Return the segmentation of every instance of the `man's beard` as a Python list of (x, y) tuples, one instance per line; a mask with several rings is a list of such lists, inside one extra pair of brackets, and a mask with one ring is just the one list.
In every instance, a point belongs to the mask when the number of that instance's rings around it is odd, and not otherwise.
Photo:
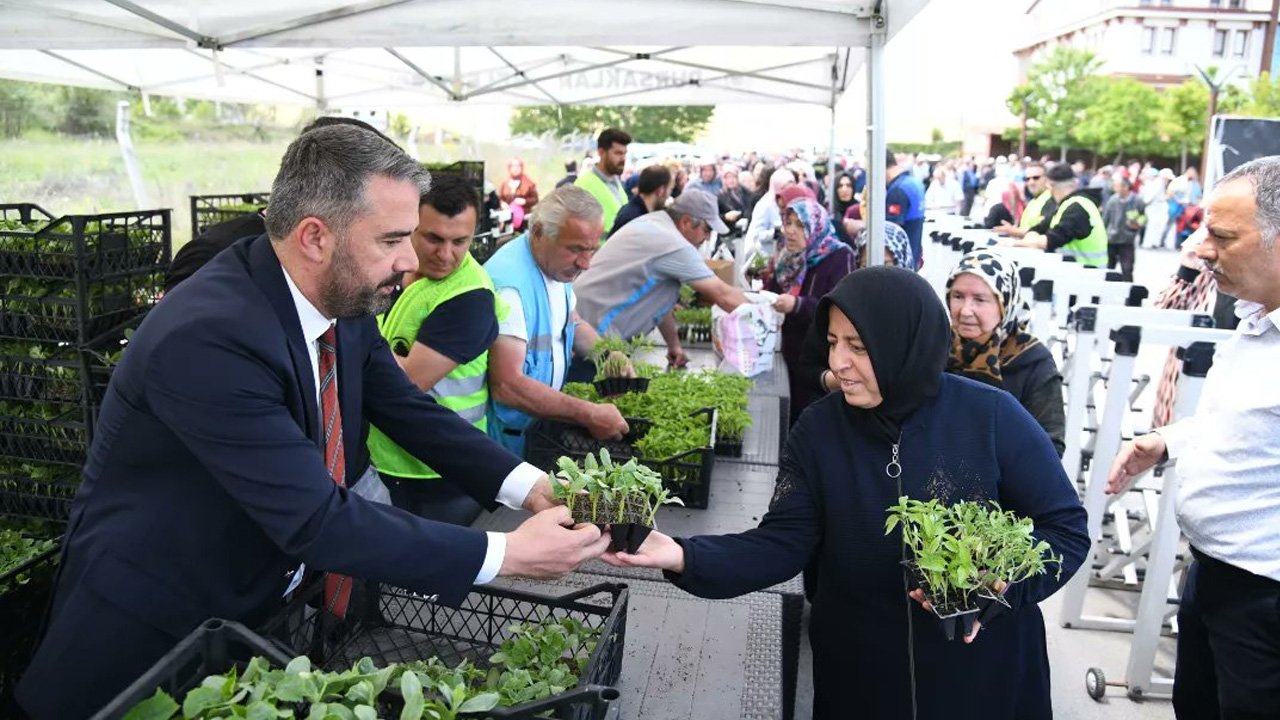
[(380, 288), (398, 286), (402, 278), (402, 273), (395, 273), (373, 287), (360, 285), (362, 274), (347, 245), (348, 240), (344, 238), (339, 241), (328, 273), (321, 287), (321, 299), (328, 314), (341, 320), (384, 313), (391, 306), (392, 295), (379, 293)]

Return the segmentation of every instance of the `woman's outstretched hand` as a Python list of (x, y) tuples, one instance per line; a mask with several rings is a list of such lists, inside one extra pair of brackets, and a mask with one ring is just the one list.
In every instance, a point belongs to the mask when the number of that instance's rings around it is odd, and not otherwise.
[(620, 567), (647, 567), (670, 571), (679, 574), (684, 571), (684, 549), (670, 537), (655, 530), (651, 532), (636, 554), (607, 552), (600, 558), (606, 563)]

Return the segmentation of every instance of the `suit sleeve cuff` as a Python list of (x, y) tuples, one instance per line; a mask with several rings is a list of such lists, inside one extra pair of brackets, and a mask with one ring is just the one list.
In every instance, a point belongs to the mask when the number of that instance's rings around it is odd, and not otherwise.
[(545, 473), (541, 470), (527, 463), (521, 463), (512, 470), (504, 480), (495, 499), (500, 503), (512, 509), (521, 509), (527, 497), (535, 484)]
[(484, 561), (474, 581), (474, 585), (483, 585), (492, 581), (497, 577), (505, 558), (506, 542), (505, 533), (497, 532), (486, 532), (487, 540), (487, 546)]

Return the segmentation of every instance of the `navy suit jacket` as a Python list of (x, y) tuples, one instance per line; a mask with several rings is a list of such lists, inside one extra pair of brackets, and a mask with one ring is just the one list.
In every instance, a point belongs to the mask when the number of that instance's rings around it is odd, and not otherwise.
[[(443, 604), (461, 604), (481, 567), (488, 543), (481, 531), (427, 521), (389, 506), (369, 502), (335, 486), (325, 467), (314, 376), (294, 303), (270, 240), (265, 235), (239, 241), (163, 299), (138, 328), (111, 379), (70, 519), (49, 629), (19, 689), (19, 700), (34, 718), (78, 718), (94, 713), (204, 620), (216, 616), (255, 625), (275, 612), (298, 563), (438, 595)], [(520, 460), (415, 387), (396, 364), (372, 317), (338, 321), (338, 378), (349, 480), (366, 470), (356, 466), (362, 419), (367, 419), (485, 505), (493, 508), (498, 488)]]

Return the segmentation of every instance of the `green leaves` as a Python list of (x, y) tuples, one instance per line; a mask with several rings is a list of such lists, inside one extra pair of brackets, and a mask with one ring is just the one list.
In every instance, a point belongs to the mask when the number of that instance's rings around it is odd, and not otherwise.
[(25, 572), (10, 576), (15, 569), (55, 547), (56, 541), (29, 537), (16, 530), (5, 528), (0, 530), (0, 578), (6, 578), (0, 584), (0, 596), (14, 587), (26, 584), (29, 579)]
[[(124, 716), (124, 720), (168, 720), (178, 711), (180, 706), (170, 695), (158, 689), (154, 695), (135, 706)], [(270, 717), (274, 719), (274, 711)]]
[[(606, 450), (601, 448), (598, 461), (592, 453), (585, 456), (580, 467), (567, 457), (559, 458), (555, 495), (565, 500), (566, 505), (579, 521), (595, 523), (616, 522), (646, 522), (651, 528), (658, 505), (681, 501), (670, 496), (663, 486), (662, 476), (633, 458), (620, 465), (614, 463)], [(590, 512), (581, 504), (585, 496)]]
[(1053, 555), (1049, 544), (1035, 537), (1032, 519), (1017, 517), (1012, 511), (1002, 511), (997, 503), (960, 502), (948, 507), (936, 499), (922, 501), (904, 497), (887, 509), (886, 535), (901, 527), (903, 542), (912, 552), (915, 567), (927, 596), (935, 606), (950, 608), (967, 608), (973, 605), (979, 592), (998, 598), (997, 586), (1002, 582), (1012, 584), (1047, 571), (1048, 563), (1057, 564), (1061, 572), (1061, 557)]

